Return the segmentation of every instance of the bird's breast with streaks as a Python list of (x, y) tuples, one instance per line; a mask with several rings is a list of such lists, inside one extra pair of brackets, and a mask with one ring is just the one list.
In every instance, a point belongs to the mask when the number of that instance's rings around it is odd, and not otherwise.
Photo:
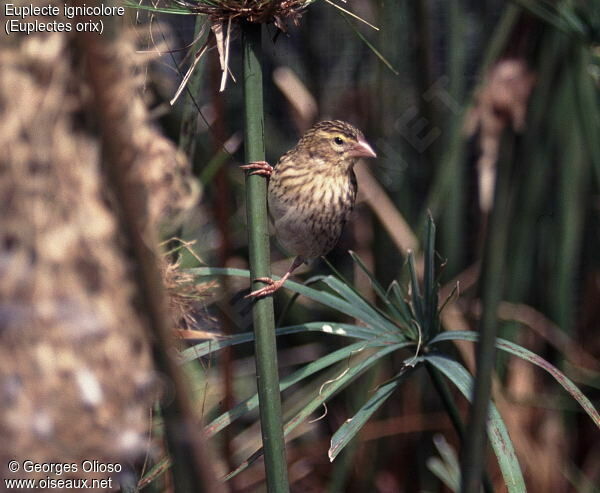
[(352, 211), (356, 195), (356, 180), (352, 171), (334, 172), (330, 169), (324, 172), (319, 172), (319, 165), (310, 168), (282, 168), (274, 173), (269, 188), (269, 211), (275, 226), (277, 238), (289, 253), (301, 256), (306, 259), (319, 257), (326, 254), (335, 246)]

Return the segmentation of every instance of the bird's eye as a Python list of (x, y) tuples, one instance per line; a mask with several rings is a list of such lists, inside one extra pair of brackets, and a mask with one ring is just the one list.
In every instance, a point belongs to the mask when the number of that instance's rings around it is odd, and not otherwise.
[(333, 139), (335, 144), (337, 145), (341, 145), (345, 142), (344, 141), (341, 137), (338, 136)]

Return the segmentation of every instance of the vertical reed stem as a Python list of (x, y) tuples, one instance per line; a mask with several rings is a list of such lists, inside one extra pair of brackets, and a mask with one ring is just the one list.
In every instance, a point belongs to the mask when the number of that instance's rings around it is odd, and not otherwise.
[(482, 310), (480, 326), (480, 338), (477, 347), (477, 361), (472, 403), (467, 427), (465, 447), (461, 468), (461, 493), (479, 493), (484, 465), (487, 454), (487, 424), (489, 405), (491, 394), (491, 378), (495, 366), (497, 325), (497, 312), (504, 290), (504, 273), (506, 262), (506, 252), (508, 227), (510, 220), (510, 204), (511, 200), (510, 185), (513, 157), (513, 137), (505, 132), (497, 165), (497, 178), (494, 205), (491, 215), (489, 228), (486, 236), (480, 283)]
[[(283, 493), (289, 491), (282, 422), (272, 295), (254, 300), (253, 313), (257, 379), (260, 408), (260, 414), (268, 492)], [(245, 154), (247, 162), (265, 160), (264, 142), (264, 127), (262, 71), (261, 28), (260, 24), (244, 23), (242, 27), (243, 35), (243, 61), (245, 136)], [(247, 213), (249, 232), (249, 244), (250, 266), (252, 279), (270, 276), (267, 206), (266, 201), (267, 180), (263, 177), (256, 175), (246, 177), (247, 195)], [(254, 282), (252, 287), (257, 290), (263, 284)]]

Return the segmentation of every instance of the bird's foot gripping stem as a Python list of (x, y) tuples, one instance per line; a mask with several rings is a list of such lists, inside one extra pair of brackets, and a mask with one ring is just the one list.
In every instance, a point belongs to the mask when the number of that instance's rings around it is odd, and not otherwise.
[(255, 278), (254, 281), (264, 282), (268, 285), (252, 292), (244, 298), (257, 298), (269, 295), (275, 292), (283, 286), (286, 280), (290, 277), (294, 270), (298, 268), (305, 261), (301, 256), (297, 256), (288, 270), (277, 282), (268, 277)]
[(255, 161), (245, 165), (241, 165), (240, 168), (247, 171), (250, 170), (254, 170), (248, 175), (259, 175), (263, 176), (270, 177), (273, 171), (273, 167), (265, 161)]
[(266, 296), (272, 294), (283, 286), (285, 279), (283, 278), (277, 281), (267, 277), (262, 277), (254, 279), (255, 281), (259, 281), (267, 284), (267, 286), (257, 290), (253, 291), (244, 298), (257, 298)]

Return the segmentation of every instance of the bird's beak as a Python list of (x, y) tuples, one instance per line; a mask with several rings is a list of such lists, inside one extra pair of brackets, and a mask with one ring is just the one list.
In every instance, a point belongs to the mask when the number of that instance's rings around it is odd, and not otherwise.
[(349, 153), (351, 157), (368, 157), (373, 158), (378, 157), (370, 145), (362, 138), (358, 140), (358, 141)]

